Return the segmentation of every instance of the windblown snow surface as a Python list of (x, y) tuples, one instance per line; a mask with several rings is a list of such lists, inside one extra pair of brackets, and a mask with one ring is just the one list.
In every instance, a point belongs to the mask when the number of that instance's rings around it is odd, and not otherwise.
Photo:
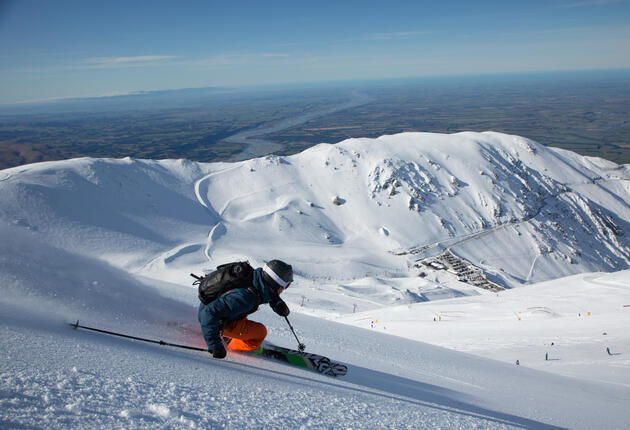
[[(408, 133), (374, 139), (353, 139), (334, 145), (322, 144), (290, 157), (271, 156), (234, 163), (196, 163), (184, 160), (78, 159), (29, 165), (0, 171), (0, 428), (626, 428), (630, 419), (630, 270), (630, 196), (629, 167), (546, 147), (524, 138), (496, 133), (463, 133), (452, 135)], [(206, 353), (144, 343), (70, 328), (72, 322), (168, 342), (204, 347), (196, 319), (197, 297), (189, 276), (239, 258), (258, 266), (275, 257), (293, 264), (297, 280), (284, 295), (292, 311), (290, 319), (306, 349), (349, 365), (347, 376), (333, 378), (260, 358), (233, 354), (219, 362)], [(425, 264), (447, 252), (473, 267), (503, 291), (491, 291), (468, 284), (456, 273)], [(264, 306), (252, 318), (267, 324), (270, 342), (294, 348), (296, 341), (285, 322)]]

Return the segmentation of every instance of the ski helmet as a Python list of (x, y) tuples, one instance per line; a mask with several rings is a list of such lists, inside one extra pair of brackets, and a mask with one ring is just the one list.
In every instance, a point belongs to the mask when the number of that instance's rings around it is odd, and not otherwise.
[(272, 260), (263, 265), (263, 272), (269, 276), (275, 285), (276, 289), (281, 286), (284, 289), (288, 288), (293, 280), (293, 273), (292, 266), (282, 261), (278, 260)]

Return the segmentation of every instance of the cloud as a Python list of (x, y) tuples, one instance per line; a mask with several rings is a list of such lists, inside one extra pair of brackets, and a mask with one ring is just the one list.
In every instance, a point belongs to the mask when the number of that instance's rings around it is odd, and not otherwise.
[(260, 57), (269, 58), (285, 58), (290, 56), (289, 54), (279, 53), (263, 53), (258, 55), (262, 56)]
[(409, 38), (417, 36), (426, 35), (432, 33), (429, 31), (406, 31), (402, 32), (397, 32), (375, 33), (369, 34), (365, 37), (368, 39), (377, 40), (387, 40), (401, 38)]
[(164, 62), (177, 58), (176, 56), (160, 55), (144, 55), (146, 56), (123, 57), (96, 57), (83, 60), (76, 68), (112, 68), (135, 67), (146, 67), (150, 66), (163, 65)]
[(105, 69), (116, 69), (140, 67), (157, 67), (175, 64), (172, 60), (180, 57), (165, 55), (144, 55), (146, 56), (122, 57), (93, 57), (68, 61), (63, 61), (52, 64), (18, 68), (14, 72), (21, 73), (51, 73), (86, 70)]
[(568, 8), (586, 7), (593, 6), (603, 6), (611, 4), (615, 4), (624, 2), (624, 0), (584, 0), (582, 1), (574, 2), (561, 5), (561, 7)]
[(240, 66), (257, 64), (270, 62), (269, 61), (290, 59), (292, 57), (290, 54), (282, 53), (267, 52), (265, 53), (227, 53), (204, 58), (196, 60), (192, 60), (181, 63), (186, 66), (209, 67), (219, 67)]

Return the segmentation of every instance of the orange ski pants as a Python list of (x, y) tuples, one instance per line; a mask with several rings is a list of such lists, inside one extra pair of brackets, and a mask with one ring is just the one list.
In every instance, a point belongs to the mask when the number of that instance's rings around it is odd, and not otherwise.
[(248, 351), (257, 349), (261, 345), (267, 334), (267, 329), (262, 323), (251, 321), (244, 317), (243, 319), (231, 322), (226, 325), (223, 330), (222, 335), (232, 339), (228, 344), (228, 349), (235, 351)]

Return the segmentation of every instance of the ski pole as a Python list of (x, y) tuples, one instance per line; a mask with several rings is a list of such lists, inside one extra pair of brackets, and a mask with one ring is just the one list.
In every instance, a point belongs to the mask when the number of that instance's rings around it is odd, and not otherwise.
[(116, 336), (137, 340), (145, 342), (158, 344), (168, 346), (176, 347), (185, 349), (202, 351), (207, 352), (207, 349), (200, 348), (186, 345), (175, 344), (162, 341), (163, 340), (155, 340), (133, 336), (115, 332), (100, 329), (84, 326), (79, 324), (79, 320), (75, 323), (69, 323), (69, 325), (76, 329), (80, 328), (93, 331)]
[(299, 341), (299, 340), (291, 324), (288, 319), (286, 316), (284, 317), (288, 324), (298, 343), (298, 347), (299, 351), (304, 351), (305, 349), (305, 345)]

